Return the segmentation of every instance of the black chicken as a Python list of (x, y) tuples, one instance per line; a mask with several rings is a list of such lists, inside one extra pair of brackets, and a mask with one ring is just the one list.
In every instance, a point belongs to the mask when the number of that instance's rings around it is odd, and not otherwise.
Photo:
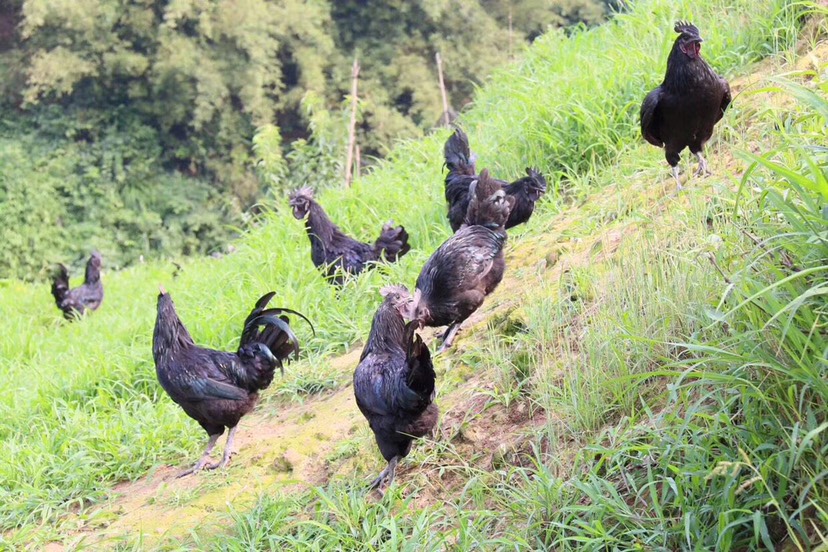
[(357, 405), (368, 421), (380, 450), (388, 465), (371, 484), (371, 489), (379, 488), (380, 492), (393, 481), (397, 463), (411, 451), (412, 440), (429, 434), (438, 420), (438, 407), (432, 402), (435, 396), (435, 374), (429, 351), (415, 331), (418, 326), (416, 321), (405, 324), (405, 318), (410, 318), (414, 301), (406, 288), (393, 286), (381, 290), (385, 298), (375, 315), (369, 337), (354, 375), (354, 389)]
[[(470, 152), (468, 138), (461, 129), (457, 128), (445, 143), (444, 150), (445, 164), (448, 170), (445, 181), (445, 197), (448, 204), (448, 218), (453, 231), (457, 231), (464, 223), (470, 195), (469, 190), (471, 183), (477, 179), (474, 156)], [(529, 220), (535, 208), (535, 204), (546, 191), (547, 185), (545, 178), (534, 168), (526, 168), (526, 177), (521, 178), (510, 184), (501, 180), (494, 180), (505, 189), (506, 194), (514, 198), (514, 205), (505, 226), (507, 229)]]
[(694, 25), (684, 22), (677, 22), (674, 29), (679, 34), (668, 57), (666, 75), (661, 85), (647, 95), (642, 105), (640, 114), (642, 135), (650, 143), (659, 147), (664, 147), (666, 160), (670, 165), (679, 190), (681, 189), (678, 166), (681, 151), (686, 147), (698, 157), (699, 165), (696, 176), (710, 174), (707, 163), (702, 154), (703, 148), (712, 135), (714, 125), (721, 119), (732, 99), (728, 82), (717, 75), (700, 54), (702, 38)]
[(417, 280), (415, 296), (415, 318), (424, 326), (448, 326), (439, 353), (450, 347), (461, 323), (480, 307), (486, 296), (496, 288), (504, 275), (505, 263), (503, 250), (507, 237), (504, 226), (516, 198), (507, 194), (496, 180), (490, 178), (487, 170), (483, 170), (477, 181), (472, 183), (470, 190), (471, 200), (468, 207), (464, 226), (438, 248), (425, 264)]
[[(298, 358), (299, 343), (289, 325), (289, 318), (281, 313), (295, 314), (311, 324), (303, 315), (293, 310), (281, 308), (265, 308), (275, 293), (270, 292), (261, 297), (245, 321), (238, 351), (231, 353), (198, 347), (179, 318), (170, 295), (161, 287), (157, 302), (157, 317), (153, 337), (153, 352), (158, 380), (163, 388), (176, 403), (208, 433), (209, 440), (205, 451), (194, 467), (182, 473), (179, 477), (198, 472), (203, 468), (212, 469), (225, 467), (230, 459), (234, 437), (239, 420), (254, 408), (258, 400), (258, 392), (269, 386), (273, 379), (276, 366), (284, 373), (283, 362), (292, 354)], [(206, 465), (211, 451), (226, 427), (229, 431), (222, 461), (217, 464)]]
[(306, 230), (311, 244), (311, 257), (314, 265), (324, 271), (328, 280), (337, 285), (341, 285), (345, 279), (340, 271), (355, 275), (361, 272), (371, 263), (384, 259), (390, 262), (395, 262), (409, 251), (408, 234), (402, 226), (394, 227), (392, 222), (384, 225), (380, 236), (373, 245), (356, 241), (342, 232), (329, 218), (323, 209), (314, 199), (311, 188), (303, 188), (290, 194), (290, 205), (296, 219), (305, 219)]
[(102, 256), (97, 252), (93, 252), (86, 264), (84, 283), (80, 286), (70, 290), (68, 270), (64, 264), (58, 264), (58, 270), (54, 277), (51, 290), (58, 308), (63, 311), (64, 317), (68, 320), (76, 319), (88, 311), (95, 311), (102, 303), (104, 294), (101, 276)]

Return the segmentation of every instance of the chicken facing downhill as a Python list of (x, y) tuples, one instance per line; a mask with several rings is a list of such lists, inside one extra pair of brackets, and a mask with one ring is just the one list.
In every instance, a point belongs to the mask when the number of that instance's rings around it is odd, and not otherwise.
[[(292, 310), (283, 308), (265, 308), (275, 293), (270, 292), (261, 297), (245, 321), (238, 350), (236, 354), (198, 347), (178, 316), (171, 296), (162, 287), (157, 300), (157, 317), (153, 337), (153, 354), (159, 383), (174, 401), (207, 432), (209, 439), (205, 451), (195, 466), (179, 475), (181, 477), (206, 469), (224, 468), (229, 461), (232, 452), (233, 440), (239, 420), (253, 409), (258, 400), (258, 392), (269, 386), (273, 379), (276, 366), (284, 373), (283, 363), (292, 353), (296, 359), (299, 353), (299, 343), (289, 324), (289, 318), (282, 313), (289, 313), (300, 317), (313, 327), (304, 315)], [(209, 455), (225, 428), (230, 429), (221, 463), (207, 465)]]
[(464, 226), (438, 248), (425, 264), (417, 280), (415, 296), (415, 318), (424, 326), (448, 326), (439, 353), (450, 347), (461, 323), (481, 306), (486, 296), (494, 290), (502, 279), (505, 268), (503, 249), (507, 239), (504, 225), (516, 199), (507, 194), (496, 180), (490, 178), (487, 170), (483, 170), (478, 180), (472, 184), (470, 191), (471, 200), (467, 210)]
[[(452, 230), (456, 232), (464, 222), (470, 198), (470, 185), (477, 179), (474, 156), (470, 152), (468, 137), (461, 129), (457, 128), (444, 145), (445, 164), (448, 170), (445, 180), (445, 197), (448, 204), (448, 217)], [(528, 221), (534, 211), (535, 203), (545, 194), (547, 187), (546, 179), (535, 169), (526, 167), (527, 176), (510, 183), (494, 179), (504, 190), (506, 194), (514, 198), (514, 205), (505, 226), (506, 229)]]
[(97, 252), (93, 252), (86, 264), (84, 284), (76, 288), (70, 290), (68, 270), (64, 264), (58, 264), (58, 270), (53, 279), (51, 290), (58, 308), (62, 311), (66, 320), (74, 320), (87, 312), (96, 310), (102, 304), (104, 293), (101, 277), (102, 256)]
[(296, 218), (300, 220), (305, 219), (306, 230), (311, 244), (311, 257), (315, 266), (324, 272), (329, 281), (340, 286), (344, 280), (343, 272), (355, 275), (361, 272), (373, 263), (384, 259), (389, 262), (395, 262), (409, 251), (408, 235), (403, 226), (394, 227), (392, 222), (384, 225), (380, 236), (373, 245), (360, 242), (346, 235), (332, 222), (323, 209), (314, 199), (312, 189), (303, 188), (290, 194), (290, 205)]
[(712, 135), (714, 126), (723, 116), (732, 99), (728, 82), (717, 75), (700, 54), (702, 39), (697, 28), (688, 22), (677, 22), (674, 29), (679, 34), (668, 57), (666, 73), (662, 84), (647, 95), (641, 107), (640, 115), (642, 136), (651, 144), (665, 149), (665, 158), (670, 165), (679, 190), (682, 190), (678, 167), (681, 152), (688, 147), (700, 162), (696, 176), (711, 174), (702, 152), (705, 144)]
[(429, 351), (416, 331), (417, 321), (404, 323), (412, 315), (413, 299), (405, 287), (391, 286), (382, 290), (385, 299), (375, 314), (369, 337), (354, 375), (354, 392), (358, 407), (368, 421), (380, 450), (388, 465), (371, 484), (371, 489), (378, 489), (381, 494), (393, 480), (398, 462), (410, 452), (413, 440), (428, 435), (436, 424), (439, 414), (437, 406), (433, 402), (435, 395), (435, 374)]

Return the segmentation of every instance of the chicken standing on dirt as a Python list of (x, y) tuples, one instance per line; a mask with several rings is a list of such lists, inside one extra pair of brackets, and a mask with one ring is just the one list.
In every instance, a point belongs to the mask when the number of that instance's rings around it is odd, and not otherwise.
[[(464, 223), (470, 197), (470, 186), (477, 178), (474, 159), (470, 152), (468, 136), (458, 127), (445, 143), (444, 150), (445, 164), (448, 170), (445, 180), (445, 196), (448, 203), (448, 217), (452, 230), (456, 232)], [(510, 184), (501, 180), (495, 180), (504, 190), (506, 194), (514, 198), (514, 205), (505, 224), (506, 229), (528, 221), (533, 213), (536, 202), (546, 193), (547, 185), (545, 178), (534, 168), (526, 168), (526, 177), (521, 178)]]
[(472, 183), (470, 194), (471, 198), (466, 215), (466, 224), (438, 248), (425, 264), (417, 280), (415, 296), (415, 317), (422, 325), (434, 327), (448, 325), (439, 353), (450, 347), (461, 323), (480, 307), (486, 297), (495, 289), (502, 279), (505, 269), (504, 248), (507, 237), (504, 225), (515, 200), (512, 196), (508, 196), (496, 180), (490, 178), (487, 170), (483, 170), (477, 182)]
[(384, 259), (390, 262), (395, 262), (409, 251), (408, 235), (403, 226), (394, 227), (392, 222), (384, 225), (380, 236), (373, 245), (357, 241), (343, 233), (329, 218), (323, 209), (314, 199), (311, 188), (301, 188), (290, 195), (290, 205), (296, 219), (305, 219), (306, 230), (311, 244), (311, 257), (315, 266), (324, 271), (328, 280), (337, 285), (342, 285), (344, 278), (340, 271), (355, 275), (361, 272), (371, 263)]
[(368, 421), (380, 450), (388, 465), (371, 485), (371, 489), (378, 489), (381, 494), (393, 481), (397, 463), (411, 451), (412, 440), (429, 434), (438, 420), (438, 408), (433, 402), (435, 394), (435, 374), (428, 349), (414, 330), (419, 326), (416, 321), (406, 324), (405, 319), (411, 316), (414, 301), (406, 288), (394, 286), (383, 289), (384, 300), (374, 317), (369, 337), (354, 375), (354, 389), (357, 405)]
[(58, 308), (62, 311), (66, 320), (74, 320), (87, 312), (96, 310), (102, 304), (104, 293), (101, 277), (102, 256), (97, 252), (93, 252), (86, 264), (84, 284), (74, 289), (69, 290), (69, 278), (67, 266), (58, 264), (58, 270), (54, 277), (51, 290)]
[(678, 166), (681, 151), (687, 147), (698, 158), (699, 164), (696, 176), (710, 174), (707, 163), (702, 154), (705, 143), (711, 138), (714, 126), (722, 117), (732, 98), (728, 82), (717, 75), (700, 54), (702, 38), (694, 25), (684, 22), (677, 22), (674, 29), (679, 34), (668, 57), (666, 75), (661, 85), (647, 95), (641, 107), (640, 115), (642, 136), (651, 144), (665, 149), (665, 158), (670, 165), (679, 190), (682, 190)]
[[(163, 388), (176, 403), (208, 433), (209, 440), (205, 451), (194, 467), (182, 473), (179, 477), (198, 472), (203, 468), (212, 469), (225, 467), (230, 459), (234, 437), (239, 420), (254, 408), (258, 400), (258, 392), (269, 386), (273, 379), (276, 366), (284, 373), (283, 363), (291, 354), (298, 358), (299, 343), (289, 325), (289, 319), (281, 313), (295, 314), (311, 324), (303, 315), (290, 309), (265, 307), (276, 293), (270, 292), (261, 297), (245, 321), (237, 353), (229, 353), (197, 346), (178, 316), (171, 296), (162, 287), (157, 302), (157, 317), (153, 337), (153, 352), (158, 380)], [(226, 427), (229, 431), (223, 457), (220, 463), (207, 465), (209, 455)]]

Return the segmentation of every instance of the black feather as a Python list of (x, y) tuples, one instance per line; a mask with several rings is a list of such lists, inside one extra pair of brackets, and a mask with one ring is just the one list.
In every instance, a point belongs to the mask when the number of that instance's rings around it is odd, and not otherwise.
[(358, 407), (368, 421), (381, 452), (386, 460), (405, 456), (409, 453), (412, 441), (429, 433), (437, 422), (438, 410), (433, 403), (434, 395), (435, 375), (429, 351), (415, 331), (418, 325), (415, 321), (406, 325), (397, 305), (398, 296), (387, 296), (374, 317), (370, 333), (354, 376), (354, 392)]
[(673, 29), (679, 34), (675, 41), (667, 61), (667, 67), (663, 83), (647, 95), (641, 107), (640, 118), (642, 135), (648, 143), (665, 148), (665, 156), (669, 164), (674, 167), (678, 164), (681, 152), (688, 147), (692, 153), (702, 153), (705, 144), (712, 135), (715, 124), (720, 120), (731, 101), (730, 87), (726, 81), (717, 75), (700, 54), (701, 37), (697, 27), (686, 21), (678, 21)]
[(65, 319), (72, 320), (77, 318), (89, 311), (93, 311), (100, 307), (104, 296), (104, 292), (100, 274), (102, 262), (101, 254), (94, 252), (90, 257), (86, 264), (84, 284), (74, 289), (69, 289), (69, 280), (68, 269), (63, 264), (59, 264), (53, 279), (51, 290), (57, 306), (63, 312)]
[(392, 223), (384, 226), (380, 236), (373, 245), (357, 241), (343, 233), (330, 219), (321, 206), (313, 198), (313, 196), (306, 188), (292, 193), (290, 203), (296, 218), (305, 219), (306, 230), (311, 246), (311, 258), (314, 265), (322, 271), (331, 283), (341, 285), (344, 281), (345, 274), (357, 274), (379, 261), (395, 262), (409, 251), (408, 235), (403, 226), (393, 227)]
[(469, 224), (462, 227), (439, 247), (426, 262), (417, 280), (416, 287), (420, 295), (415, 310), (415, 318), (428, 327), (460, 324), (481, 306), (484, 300), (499, 284), (505, 271), (505, 260), (503, 252), (507, 237), (503, 223), (509, 215), (509, 198), (485, 170), (481, 174), (479, 183), (474, 186), (474, 195), (469, 205), (467, 216)]
[[(445, 179), (445, 196), (448, 207), (448, 217), (452, 230), (456, 232), (465, 222), (471, 195), (470, 191), (472, 184), (480, 178), (475, 171), (475, 163), (469, 149), (468, 136), (458, 127), (444, 145), (445, 166), (449, 169)], [(504, 190), (506, 194), (514, 198), (514, 204), (505, 225), (507, 229), (528, 221), (533, 213), (536, 202), (545, 194), (547, 187), (546, 179), (536, 169), (526, 168), (527, 176), (510, 183), (502, 180), (494, 179)]]
[(178, 404), (211, 435), (221, 434), (225, 428), (236, 427), (240, 418), (252, 410), (258, 399), (258, 392), (272, 383), (276, 366), (281, 369), (291, 354), (298, 355), (300, 345), (285, 316), (276, 316), (283, 312), (291, 312), (307, 320), (304, 316), (288, 309), (264, 309), (275, 294), (271, 292), (261, 297), (245, 321), (237, 353), (224, 352), (197, 346), (178, 316), (169, 293), (163, 292), (158, 296), (157, 315), (153, 338), (153, 352), (158, 380), (170, 397)]

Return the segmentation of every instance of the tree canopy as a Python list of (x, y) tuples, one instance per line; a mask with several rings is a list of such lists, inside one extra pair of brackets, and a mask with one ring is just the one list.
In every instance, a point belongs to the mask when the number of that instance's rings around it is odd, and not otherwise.
[[(167, 195), (196, 205), (209, 196), (211, 205), (221, 196), (224, 207), (200, 222), (212, 229), (204, 234), (218, 240), (189, 250), (198, 251), (213, 249), (227, 237), (226, 224), (241, 224), (243, 212), (260, 199), (266, 187), (302, 184), (299, 177), (319, 182), (314, 166), (328, 178), (339, 166), (347, 120), (340, 116), (350, 85), (352, 59), (359, 58), (361, 67), (358, 139), (365, 158), (383, 155), (395, 139), (417, 136), (439, 123), (443, 110), (433, 56), (439, 51), (444, 61), (446, 87), (454, 110), (471, 101), (475, 87), (526, 43), (550, 27), (603, 21), (609, 11), (610, 0), (390, 0), (383, 2), (349, 0), (0, 0), (0, 97), (6, 116), (0, 148), (0, 170), (22, 153), (13, 147), (21, 135), (34, 145), (25, 165), (38, 172), (38, 154), (56, 170), (49, 151), (77, 157), (63, 166), (70, 173), (86, 172), (85, 178), (44, 190), (59, 206), (77, 204), (55, 223), (61, 228), (84, 223), (111, 229), (112, 218), (86, 205), (95, 195), (114, 198), (105, 209), (158, 209), (159, 185), (186, 188)], [(0, 264), (0, 275), (30, 276), (52, 249), (21, 248), (0, 252), (0, 258), (18, 259)], [(185, 251), (181, 247), (125, 251), (126, 243), (154, 243), (140, 224), (118, 249), (123, 264), (154, 251), (173, 255)], [(0, 197), (12, 202), (12, 192), (34, 176), (16, 169), (0, 180)], [(13, 243), (32, 244), (32, 230), (23, 216), (12, 223)], [(265, 179), (255, 165), (265, 157), (282, 169)], [(78, 238), (88, 247), (89, 237), (67, 229), (49, 243)], [(21, 202), (3, 209), (20, 214)], [(270, 135), (255, 140), (257, 129)], [(279, 150), (263, 152), (263, 144)], [(313, 137), (311, 129), (328, 134)]]

